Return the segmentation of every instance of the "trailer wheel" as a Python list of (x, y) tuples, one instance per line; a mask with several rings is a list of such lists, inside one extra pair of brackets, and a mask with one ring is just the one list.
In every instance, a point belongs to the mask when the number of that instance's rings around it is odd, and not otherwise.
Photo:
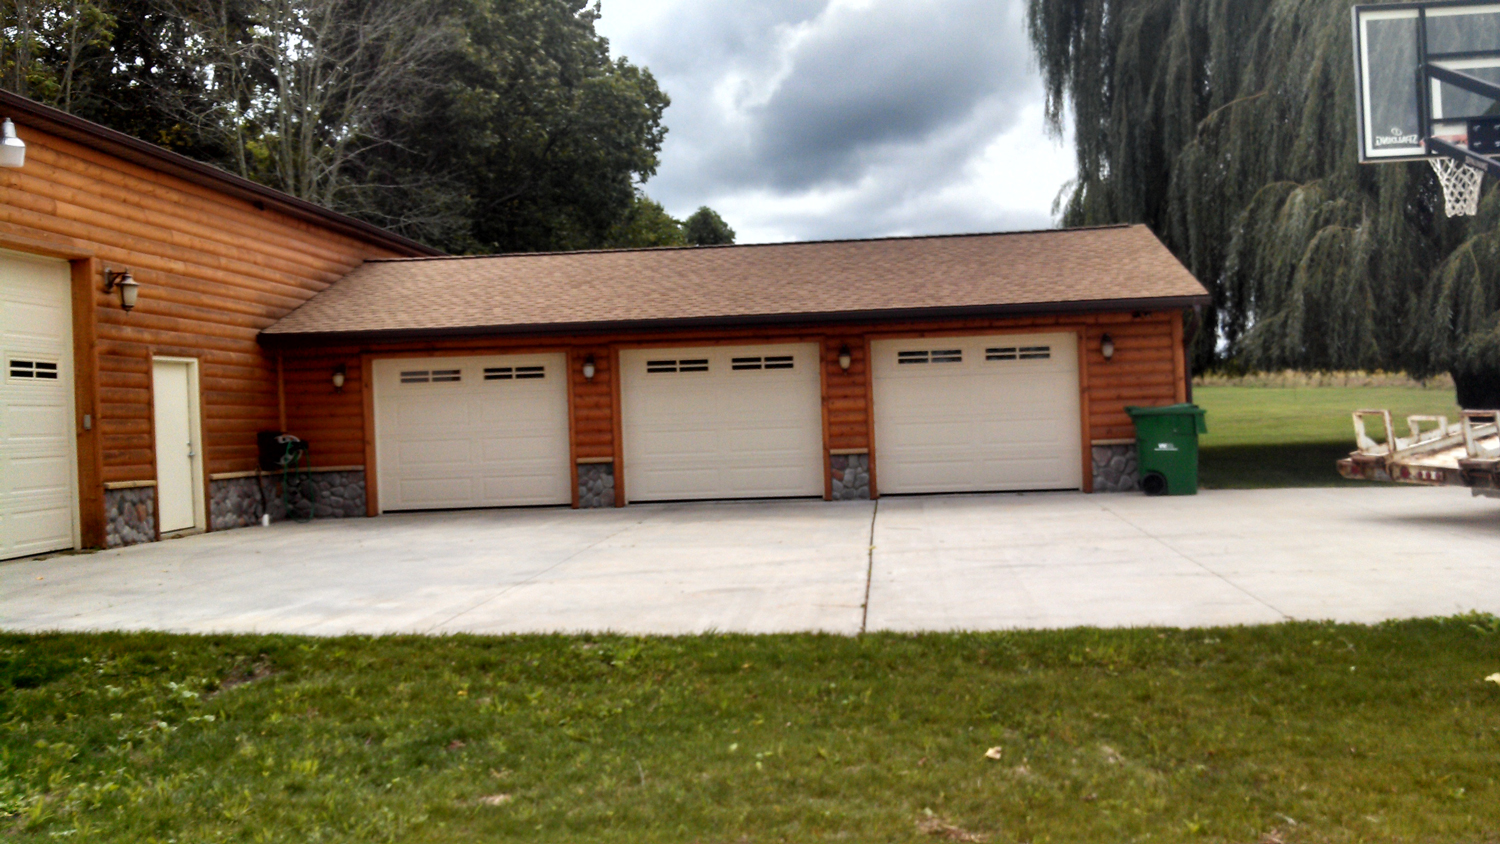
[(1168, 491), (1168, 483), (1165, 475), (1159, 472), (1150, 472), (1143, 477), (1141, 481), (1141, 486), (1146, 495), (1151, 496), (1165, 495)]

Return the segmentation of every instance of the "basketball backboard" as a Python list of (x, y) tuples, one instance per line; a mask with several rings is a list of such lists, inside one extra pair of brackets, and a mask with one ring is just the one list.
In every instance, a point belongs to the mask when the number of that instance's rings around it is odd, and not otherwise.
[[(1352, 7), (1359, 150), (1361, 162), (1372, 163), (1423, 160), (1433, 161), (1447, 193), (1449, 177), (1472, 181), (1474, 197), (1484, 172), (1500, 175), (1500, 89), (1500, 1), (1442, 0), (1435, 2), (1392, 3)], [(1477, 172), (1463, 173), (1455, 170), (1460, 163)]]

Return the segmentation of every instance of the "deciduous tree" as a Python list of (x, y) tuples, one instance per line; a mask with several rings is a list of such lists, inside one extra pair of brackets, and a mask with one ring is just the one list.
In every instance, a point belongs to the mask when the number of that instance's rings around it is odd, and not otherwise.
[(735, 232), (715, 211), (706, 206), (702, 206), (684, 221), (685, 230), (688, 243), (695, 246), (733, 244), (735, 240)]
[(1451, 369), (1465, 401), (1481, 401), (1481, 383), (1500, 384), (1500, 339), (1494, 333), (1500, 286), (1493, 259), (1499, 252), (1496, 191), (1490, 190), (1474, 220), (1446, 218), (1437, 181), (1422, 162), (1362, 167), (1357, 162), (1348, 0), (1029, 0), (1029, 28), (1045, 84), (1048, 115), (1056, 131), (1072, 122), (1078, 178), (1059, 199), (1064, 224), (1146, 222), (1210, 290), (1215, 298), (1194, 356), (1200, 368), (1232, 359), (1256, 367), (1409, 369), (1418, 376)]

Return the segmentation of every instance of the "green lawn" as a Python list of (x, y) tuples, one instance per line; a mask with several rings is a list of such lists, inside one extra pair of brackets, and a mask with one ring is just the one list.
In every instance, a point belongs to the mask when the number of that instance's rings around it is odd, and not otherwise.
[(1199, 386), (1194, 389), (1195, 403), (1207, 409), (1208, 434), (1200, 438), (1200, 484), (1207, 488), (1251, 488), (1297, 486), (1340, 486), (1366, 483), (1341, 479), (1334, 465), (1355, 448), (1350, 413), (1357, 409), (1389, 409), (1403, 436), (1407, 414), (1448, 414), (1451, 423), (1459, 421), (1453, 388), (1385, 387), (1313, 387)]
[(191, 637), (159, 635), (0, 635), (0, 835), (17, 841), (626, 842), (921, 841), (1500, 842), (1500, 686), (1482, 679), (1500, 669), (1500, 620), (1473, 616), (1362, 627), (1304, 623), (1235, 629), (1018, 632), (976, 635), (412, 638)]

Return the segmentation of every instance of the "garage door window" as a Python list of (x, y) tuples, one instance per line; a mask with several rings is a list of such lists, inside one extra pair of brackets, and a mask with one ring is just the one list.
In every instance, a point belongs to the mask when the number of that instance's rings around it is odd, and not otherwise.
[(461, 370), (455, 369), (445, 369), (441, 370), (421, 370), (401, 371), (400, 376), (400, 382), (404, 384), (453, 382), (461, 382)]
[(709, 363), (707, 359), (660, 359), (647, 361), (646, 370), (648, 374), (658, 374), (704, 372), (709, 372)]
[(42, 380), (56, 380), (58, 376), (58, 366), (57, 362), (15, 359), (10, 359), (8, 367), (9, 377), (13, 379)]
[(923, 364), (962, 363), (962, 349), (938, 349), (936, 350), (917, 350), (897, 351), (897, 363), (901, 365)]
[(517, 366), (515, 367), (488, 367), (484, 369), (484, 381), (541, 379), (545, 377), (545, 366)]
[(1046, 360), (1051, 358), (1051, 348), (1048, 344), (1037, 346), (1020, 346), (994, 347), (986, 349), (986, 361)]
[(780, 356), (734, 357), (731, 361), (731, 368), (736, 371), (771, 370), (789, 370), (794, 368), (794, 358), (790, 355)]

